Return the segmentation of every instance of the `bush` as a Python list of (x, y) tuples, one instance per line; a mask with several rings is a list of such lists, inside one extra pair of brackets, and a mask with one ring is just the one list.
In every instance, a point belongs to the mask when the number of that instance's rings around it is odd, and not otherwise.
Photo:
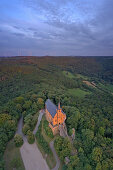
[(26, 124), (25, 124), (22, 129), (23, 133), (26, 135), (28, 130), (30, 130), (30, 126)]
[(21, 147), (23, 144), (23, 140), (21, 135), (17, 134), (16, 134), (14, 138), (15, 146), (17, 147)]
[(28, 137), (27, 135), (28, 142), (29, 144), (33, 144), (35, 140), (34, 134), (29, 130), (27, 132)]
[(26, 136), (28, 130), (34, 131), (32, 130), (34, 129), (36, 124), (38, 120), (38, 115), (36, 112), (34, 116), (30, 114), (29, 113), (26, 117), (25, 115), (24, 122), (25, 123), (23, 128), (23, 132)]
[(30, 125), (31, 130), (32, 132), (35, 127), (37, 123), (38, 119), (38, 114), (35, 114), (33, 117), (33, 118)]

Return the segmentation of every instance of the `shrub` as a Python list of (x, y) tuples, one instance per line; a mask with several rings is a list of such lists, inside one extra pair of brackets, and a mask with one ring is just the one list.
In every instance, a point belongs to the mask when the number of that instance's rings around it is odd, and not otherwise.
[(14, 138), (15, 146), (17, 147), (21, 147), (23, 144), (23, 140), (21, 135), (17, 134), (16, 134)]
[(38, 119), (38, 114), (35, 114), (33, 117), (33, 118), (30, 125), (32, 131), (34, 129), (37, 123)]
[(29, 144), (33, 144), (35, 140), (34, 134), (29, 130), (27, 132), (28, 137), (27, 135), (28, 142)]
[(30, 130), (30, 126), (26, 124), (25, 124), (22, 129), (23, 133), (26, 135), (28, 130)]

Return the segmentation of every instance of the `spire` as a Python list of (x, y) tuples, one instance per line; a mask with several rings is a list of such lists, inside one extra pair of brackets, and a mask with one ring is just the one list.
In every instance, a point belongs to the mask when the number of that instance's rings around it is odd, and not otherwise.
[(58, 109), (62, 109), (60, 107), (60, 100), (58, 104)]

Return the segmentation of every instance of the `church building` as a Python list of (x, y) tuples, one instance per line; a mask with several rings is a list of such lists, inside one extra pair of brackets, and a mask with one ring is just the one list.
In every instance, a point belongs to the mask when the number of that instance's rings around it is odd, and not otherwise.
[(59, 133), (59, 126), (64, 126), (64, 125), (66, 118), (66, 114), (63, 112), (61, 106), (60, 108), (60, 103), (59, 101), (58, 107), (49, 99), (48, 98), (45, 104), (45, 110), (46, 118), (49, 123), (49, 127), (51, 128), (54, 135), (58, 133)]

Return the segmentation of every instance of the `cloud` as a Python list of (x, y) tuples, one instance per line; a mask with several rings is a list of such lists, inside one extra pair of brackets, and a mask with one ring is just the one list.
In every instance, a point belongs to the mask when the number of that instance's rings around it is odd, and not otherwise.
[[(21, 48), (24, 55), (27, 50), (31, 50), (34, 55), (47, 55), (45, 54), (52, 55), (113, 55), (112, 49), (113, 43), (113, 9), (112, 11), (113, 2), (112, 0), (106, 1), (108, 0), (85, 0), (85, 4), (82, 0), (42, 0), (14, 0), (16, 1), (14, 6), (15, 8), (16, 2), (19, 9), (16, 11), (12, 9), (10, 4), (6, 14), (6, 10), (2, 9), (3, 14), (2, 18), (0, 15), (0, 30), (3, 32), (0, 32), (0, 54), (2, 54), (4, 49), (12, 49), (12, 53), (16, 55), (17, 51)], [(13, 10), (13, 13), (10, 11)]]

